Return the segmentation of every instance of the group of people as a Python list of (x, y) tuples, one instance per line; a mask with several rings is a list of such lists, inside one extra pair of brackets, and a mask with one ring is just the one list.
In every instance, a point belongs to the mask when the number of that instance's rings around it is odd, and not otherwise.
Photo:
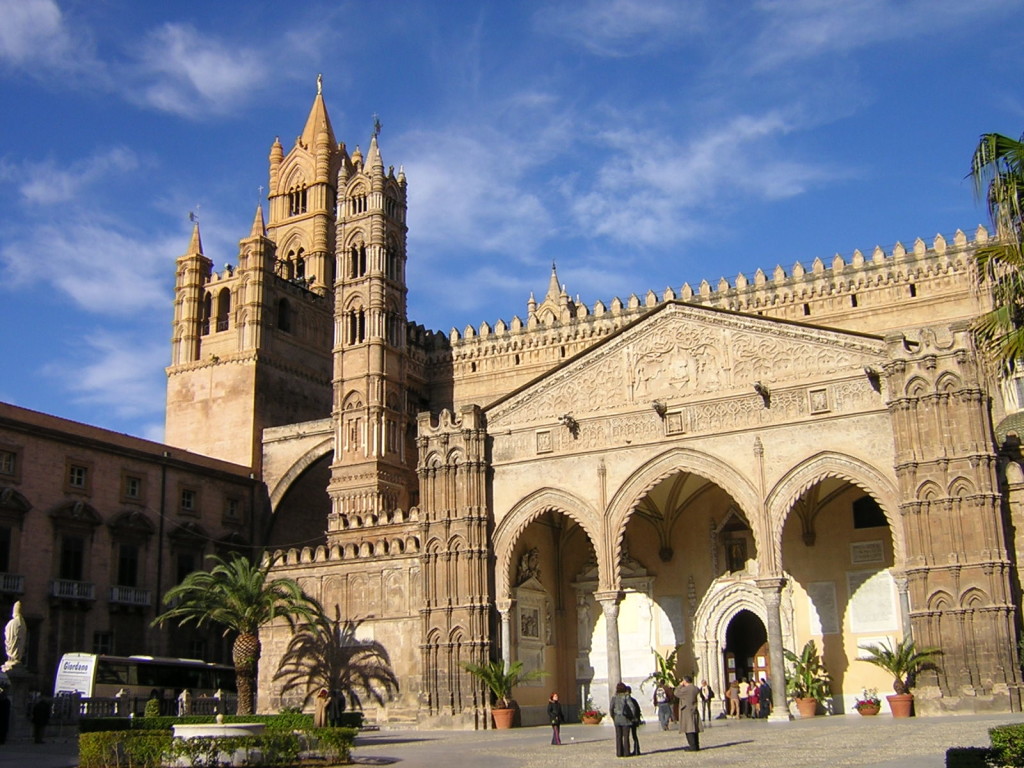
[(739, 678), (731, 683), (725, 694), (726, 713), (727, 717), (767, 718), (770, 714), (772, 702), (772, 693), (771, 688), (766, 679), (762, 678), (759, 683), (754, 679)]

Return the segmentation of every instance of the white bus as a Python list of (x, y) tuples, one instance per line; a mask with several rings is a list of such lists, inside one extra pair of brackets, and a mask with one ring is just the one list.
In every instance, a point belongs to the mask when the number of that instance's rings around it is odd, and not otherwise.
[(158, 698), (176, 697), (182, 690), (188, 689), (194, 697), (211, 696), (220, 691), (226, 694), (234, 694), (236, 688), (234, 667), (191, 659), (138, 656), (123, 657), (82, 653), (69, 653), (62, 657), (55, 677), (54, 696), (77, 694), (85, 698), (110, 698), (125, 689), (132, 698), (147, 699), (155, 692)]

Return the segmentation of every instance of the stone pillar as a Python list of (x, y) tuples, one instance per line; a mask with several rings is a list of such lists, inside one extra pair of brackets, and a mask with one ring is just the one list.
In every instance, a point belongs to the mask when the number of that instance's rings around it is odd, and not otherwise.
[(771, 666), (770, 683), (772, 690), (773, 708), (768, 722), (787, 722), (791, 719), (787, 703), (781, 615), (781, 592), (786, 582), (783, 577), (758, 579), (756, 582), (762, 593), (766, 608), (768, 641)]
[(898, 593), (900, 616), (900, 624), (904, 638), (912, 638), (912, 625), (910, 615), (909, 590), (908, 578), (905, 573), (899, 572), (893, 572), (892, 574)]
[(500, 616), (500, 634), (501, 656), (507, 670), (512, 663), (511, 644), (511, 619), (512, 609), (514, 601), (509, 598), (503, 598), (495, 602)]
[(615, 694), (615, 685), (621, 681), (621, 665), (618, 626), (619, 605), (624, 596), (622, 592), (615, 591), (611, 592), (595, 592), (595, 599), (601, 604), (606, 622), (606, 630), (609, 702)]

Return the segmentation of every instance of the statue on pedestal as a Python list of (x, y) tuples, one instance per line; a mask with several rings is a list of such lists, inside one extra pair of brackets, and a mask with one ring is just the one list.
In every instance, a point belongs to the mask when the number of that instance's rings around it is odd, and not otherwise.
[(11, 618), (5, 626), (4, 635), (5, 648), (7, 660), (1, 667), (5, 673), (23, 664), (27, 643), (27, 625), (21, 613), (21, 601), (14, 602)]

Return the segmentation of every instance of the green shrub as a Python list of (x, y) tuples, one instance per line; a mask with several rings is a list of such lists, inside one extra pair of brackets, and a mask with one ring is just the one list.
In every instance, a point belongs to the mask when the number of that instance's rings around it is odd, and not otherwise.
[(79, 768), (119, 768), (123, 766), (132, 766), (132, 768), (159, 768), (163, 763), (162, 757), (171, 747), (172, 737), (169, 731), (137, 732), (110, 731), (106, 732), (84, 733), (79, 736)]
[[(145, 730), (170, 730), (173, 725), (214, 723), (217, 717), (213, 715), (191, 715), (179, 717), (168, 716), (127, 718), (123, 717), (93, 718), (82, 718), (79, 722), (79, 728), (82, 733), (101, 731)], [(224, 723), (236, 722), (265, 723), (267, 732), (290, 732), (296, 730), (306, 730), (312, 728), (313, 722), (312, 715), (296, 713), (270, 715), (224, 715)], [(359, 716), (361, 722), (362, 713), (345, 713)]]
[(161, 704), (160, 700), (156, 698), (151, 698), (146, 701), (144, 709), (144, 713), (146, 717), (155, 717), (160, 716)]
[(993, 761), (997, 765), (1016, 768), (1024, 766), (1024, 725), (1006, 725), (989, 729), (990, 740), (992, 745)]
[(307, 733), (310, 750), (324, 758), (329, 762), (348, 762), (350, 757), (351, 749), (358, 731), (354, 728), (337, 727), (339, 728), (319, 728)]
[(990, 760), (992, 756), (992, 750), (984, 747), (953, 747), (946, 750), (946, 768), (990, 768)]

